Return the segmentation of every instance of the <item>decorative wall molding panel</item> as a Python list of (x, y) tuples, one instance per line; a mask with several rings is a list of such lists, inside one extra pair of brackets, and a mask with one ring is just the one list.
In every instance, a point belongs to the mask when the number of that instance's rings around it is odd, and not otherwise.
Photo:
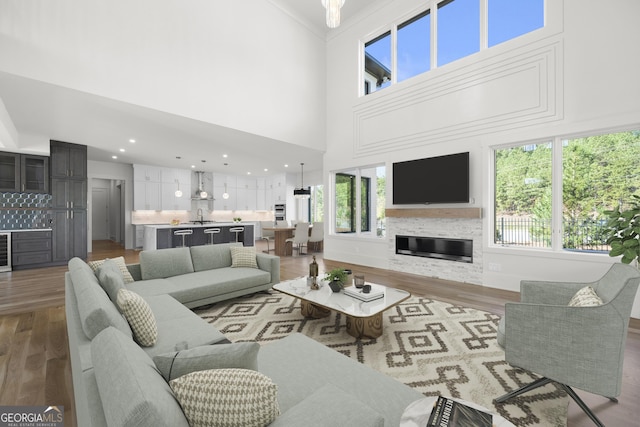
[(503, 54), (427, 79), (404, 90), (400, 90), (371, 99), (361, 98), (361, 104), (354, 108), (354, 156), (362, 156), (387, 152), (455, 139), (555, 121), (563, 119), (562, 64), (562, 40), (545, 40), (545, 45), (531, 44), (530, 49), (520, 48), (517, 55)]

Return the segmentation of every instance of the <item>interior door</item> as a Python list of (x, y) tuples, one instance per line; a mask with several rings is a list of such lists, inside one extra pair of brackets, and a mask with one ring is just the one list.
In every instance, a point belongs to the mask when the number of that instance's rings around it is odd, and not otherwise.
[(109, 240), (109, 193), (107, 188), (92, 188), (92, 240)]

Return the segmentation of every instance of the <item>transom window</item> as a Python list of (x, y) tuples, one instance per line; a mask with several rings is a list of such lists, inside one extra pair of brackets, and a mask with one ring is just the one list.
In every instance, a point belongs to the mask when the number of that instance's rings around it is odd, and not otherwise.
[(364, 43), (363, 94), (368, 94), (470, 55), (540, 28), (544, 27), (544, 0), (429, 0), (427, 9), (406, 20), (392, 26), (387, 30)]

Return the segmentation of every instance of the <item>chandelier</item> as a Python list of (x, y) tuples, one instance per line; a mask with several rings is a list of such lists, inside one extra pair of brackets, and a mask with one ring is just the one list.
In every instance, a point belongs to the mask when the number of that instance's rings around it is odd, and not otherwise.
[(340, 9), (344, 4), (346, 0), (321, 0), (322, 5), (326, 10), (326, 25), (330, 28), (337, 28), (340, 24)]
[(310, 198), (310, 196), (311, 192), (309, 188), (304, 188), (303, 177), (303, 169), (304, 163), (301, 163), (301, 187), (299, 188), (295, 188), (294, 191), (294, 197), (298, 199), (306, 199)]

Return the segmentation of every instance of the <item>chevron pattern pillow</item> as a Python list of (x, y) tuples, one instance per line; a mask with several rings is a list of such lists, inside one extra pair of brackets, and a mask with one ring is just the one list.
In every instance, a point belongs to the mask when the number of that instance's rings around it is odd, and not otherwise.
[(598, 296), (593, 288), (589, 286), (585, 286), (587, 287), (582, 288), (574, 295), (569, 303), (569, 307), (588, 307), (599, 306), (603, 304), (602, 299)]
[(127, 289), (119, 289), (117, 296), (117, 304), (130, 325), (135, 340), (142, 346), (148, 347), (152, 346), (156, 343), (158, 335), (156, 320), (147, 302), (139, 295)]
[(232, 263), (231, 267), (234, 268), (239, 267), (258, 268), (256, 260), (256, 256), (255, 247), (253, 246), (241, 247), (243, 246), (233, 246), (229, 249), (231, 250)]
[(268, 377), (257, 371), (242, 369), (214, 369), (194, 372), (169, 381), (169, 383), (188, 420), (190, 427), (205, 426), (230, 426), (261, 427), (272, 423), (280, 413), (277, 401), (277, 385)]

